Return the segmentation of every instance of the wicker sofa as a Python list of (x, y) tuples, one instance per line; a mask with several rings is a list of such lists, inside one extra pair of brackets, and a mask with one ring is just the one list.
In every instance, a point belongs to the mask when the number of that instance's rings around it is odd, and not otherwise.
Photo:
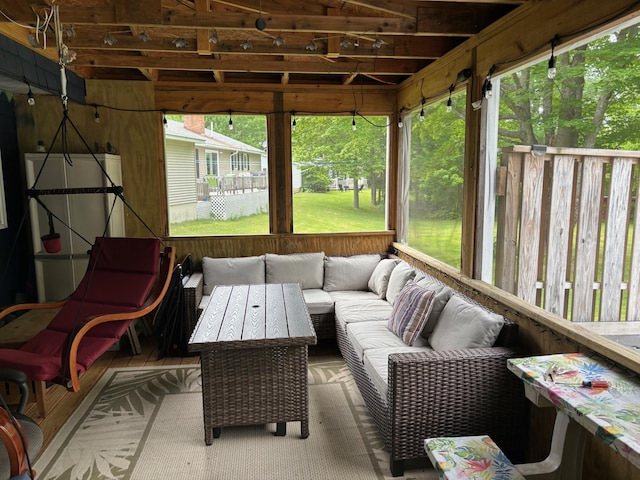
[[(425, 458), (424, 439), (432, 437), (489, 434), (509, 457), (517, 461), (524, 457), (527, 424), (527, 408), (520, 381), (505, 368), (507, 359), (517, 355), (517, 326), (399, 259), (378, 255), (356, 255), (348, 257), (333, 257), (322, 254), (301, 254), (274, 256), (268, 254), (239, 262), (253, 262), (254, 271), (241, 269), (237, 259), (216, 259), (215, 266), (207, 259), (203, 260), (203, 274), (191, 276), (185, 290), (187, 308), (192, 310), (194, 323), (206, 300), (206, 294), (216, 282), (236, 283), (297, 282), (301, 284), (318, 338), (334, 337), (390, 453), (390, 469), (394, 476), (403, 475), (405, 460)], [(391, 315), (397, 315), (409, 289), (431, 291), (428, 318), (409, 346), (405, 338), (389, 329)], [(317, 288), (320, 277), (317, 261), (321, 258), (323, 267), (322, 288)], [(260, 272), (264, 260), (264, 277)]]

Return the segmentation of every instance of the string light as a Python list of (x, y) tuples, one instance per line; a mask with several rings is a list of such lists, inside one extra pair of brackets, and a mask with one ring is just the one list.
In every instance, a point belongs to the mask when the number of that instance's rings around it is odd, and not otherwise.
[(168, 121), (166, 117), (166, 110), (163, 110), (163, 124), (165, 128), (167, 127), (168, 123)]
[(419, 116), (419, 121), (424, 123), (425, 117), (424, 107), (426, 100), (423, 96), (421, 103), (421, 108)]
[(492, 98), (493, 92), (492, 90), (493, 88), (491, 79), (494, 72), (496, 68), (496, 65), (493, 65), (489, 70), (489, 71), (485, 80), (482, 87), (482, 94), (484, 98), (488, 99)]
[(253, 46), (251, 42), (248, 39), (246, 40), (240, 44), (241, 48), (244, 50), (249, 50), (253, 48)]
[(547, 77), (551, 80), (555, 78), (557, 73), (556, 64), (556, 58), (554, 52), (555, 48), (559, 42), (559, 37), (556, 35), (551, 42), (551, 54), (550, 58), (548, 62), (548, 68)]
[(284, 38), (280, 35), (279, 35), (273, 40), (273, 44), (277, 47), (283, 46), (286, 43)]
[(228, 121), (229, 130), (233, 130), (234, 128), (232, 117), (232, 111), (229, 111), (229, 123)]
[(219, 38), (216, 34), (215, 32), (212, 32), (208, 38), (208, 42), (210, 43), (217, 44), (219, 43)]
[(28, 88), (28, 93), (27, 102), (29, 106), (34, 106), (36, 102), (32, 91), (31, 88), (30, 84), (27, 82)]
[(446, 110), (448, 113), (452, 112), (452, 93), (454, 89), (454, 84), (451, 84), (450, 88), (449, 86), (449, 96), (446, 105)]
[(100, 114), (99, 114), (97, 105), (95, 105), (95, 111), (94, 118), (96, 123), (100, 123)]
[(356, 113), (354, 110), (352, 117), (352, 130), (355, 131), (357, 130), (356, 122), (355, 117)]
[(296, 129), (297, 122), (296, 119), (296, 115), (295, 111), (291, 113), (293, 118), (292, 123), (292, 130), (295, 131)]
[(142, 31), (142, 32), (138, 34), (138, 38), (143, 42), (147, 42), (152, 40), (151, 36), (145, 31)]
[(403, 128), (404, 124), (403, 122), (402, 113), (404, 109), (402, 107), (399, 113), (398, 128)]
[(318, 47), (314, 40), (311, 40), (309, 44), (306, 45), (305, 49), (309, 51), (317, 51)]

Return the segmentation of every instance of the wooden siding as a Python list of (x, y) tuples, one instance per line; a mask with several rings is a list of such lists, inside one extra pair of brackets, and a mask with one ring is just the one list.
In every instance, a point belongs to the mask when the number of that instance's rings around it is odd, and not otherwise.
[(195, 202), (197, 198), (195, 180), (196, 179), (194, 151), (195, 151), (193, 143), (167, 139), (166, 142), (166, 173), (168, 202), (169, 206)]

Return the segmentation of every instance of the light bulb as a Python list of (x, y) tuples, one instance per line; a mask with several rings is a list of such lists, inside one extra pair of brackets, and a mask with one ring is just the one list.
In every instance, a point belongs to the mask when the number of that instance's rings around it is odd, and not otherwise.
[(294, 113), (292, 124), (292, 130), (295, 131), (296, 129), (297, 123), (296, 118)]
[(492, 83), (490, 79), (488, 79), (486, 83), (485, 94), (485, 98), (489, 99), (492, 98), (493, 93), (492, 90)]
[(446, 105), (446, 111), (450, 113), (451, 111), (452, 113), (452, 102), (451, 98), (449, 98)]
[(35, 103), (35, 99), (31, 91), (29, 91), (28, 96), (27, 102), (29, 106), (34, 106), (36, 102)]
[(548, 79), (554, 79), (556, 76), (557, 71), (556, 66), (556, 60), (555, 56), (552, 55), (548, 63), (548, 70), (547, 75)]
[(233, 120), (232, 120), (231, 116), (230, 116), (228, 124), (229, 128), (229, 130), (233, 130), (234, 128), (233, 124)]
[(96, 123), (100, 123), (100, 117), (99, 113), (96, 108), (95, 116), (94, 114), (95, 121)]
[(424, 108), (421, 108), (421, 110), (419, 116), (419, 120), (420, 122), (424, 122), (425, 118), (425, 115)]
[(398, 128), (403, 128), (404, 125), (402, 120), (401, 118), (398, 122)]
[(358, 130), (357, 129), (355, 118), (355, 115), (352, 119), (352, 130), (354, 131)]

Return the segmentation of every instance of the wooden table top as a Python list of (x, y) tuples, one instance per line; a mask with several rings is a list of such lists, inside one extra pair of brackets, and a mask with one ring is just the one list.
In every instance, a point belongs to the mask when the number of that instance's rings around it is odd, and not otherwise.
[(251, 285), (217, 286), (212, 293), (209, 303), (200, 317), (189, 342), (189, 351), (197, 351), (266, 347), (271, 346), (298, 346), (315, 344), (317, 340), (299, 284), (260, 284)]

